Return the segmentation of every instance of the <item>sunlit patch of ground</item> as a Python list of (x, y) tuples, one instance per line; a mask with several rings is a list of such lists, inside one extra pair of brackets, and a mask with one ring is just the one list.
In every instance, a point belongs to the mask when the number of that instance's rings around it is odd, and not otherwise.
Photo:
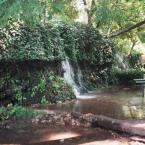
[(121, 141), (117, 140), (105, 140), (103, 141), (99, 141), (89, 142), (81, 144), (77, 144), (80, 145), (145, 145), (143, 143), (135, 142), (131, 141), (133, 142), (130, 142), (126, 140), (119, 140)]
[(135, 125), (133, 125), (133, 127), (140, 128), (144, 129), (145, 131), (145, 123), (140, 123), (142, 124), (139, 123)]
[(27, 144), (45, 145), (45, 143), (49, 145), (53, 144), (54, 145), (62, 145), (60, 144), (69, 145), (75, 145), (81, 143), (91, 142), (97, 140), (102, 140), (115, 138), (119, 135), (117, 134), (112, 134), (112, 132), (109, 132), (105, 130), (98, 128), (94, 129), (88, 128), (75, 127), (71, 128), (62, 127), (58, 126), (54, 126), (50, 127), (44, 126), (41, 128), (40, 129), (38, 124), (37, 128), (31, 128), (13, 130), (9, 130), (5, 129), (6, 130), (0, 130), (0, 145), (4, 145), (2, 144), (9, 145), (29, 145)]

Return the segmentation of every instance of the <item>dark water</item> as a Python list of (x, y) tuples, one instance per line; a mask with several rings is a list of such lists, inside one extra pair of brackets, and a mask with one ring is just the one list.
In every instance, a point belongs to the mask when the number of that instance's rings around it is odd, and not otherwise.
[(23, 128), (8, 130), (10, 129), (0, 130), (0, 145), (72, 145), (83, 144), (89, 142), (94, 142), (99, 143), (100, 141), (113, 140), (118, 138), (118, 135), (116, 134), (112, 134), (112, 133), (105, 130), (99, 128), (93, 129), (90, 128), (72, 127), (56, 126), (55, 125), (49, 126), (45, 125), (41, 126), (39, 123), (37, 126), (32, 126), (34, 125), (29, 126), (29, 128)]
[(145, 116), (145, 100), (142, 96), (141, 88), (133, 87), (113, 87), (109, 88), (99, 89), (93, 92), (90, 92), (89, 95), (97, 96), (93, 99), (80, 99), (70, 102), (63, 104), (51, 105), (43, 107), (42, 108), (53, 110), (66, 111), (71, 112), (90, 113), (101, 115), (103, 115), (117, 119), (143, 119)]

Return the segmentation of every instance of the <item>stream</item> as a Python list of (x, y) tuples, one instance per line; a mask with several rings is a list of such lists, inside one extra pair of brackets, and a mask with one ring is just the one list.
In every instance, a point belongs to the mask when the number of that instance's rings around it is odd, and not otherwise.
[[(70, 112), (76, 112), (85, 114), (87, 113), (91, 113), (99, 115), (102, 115), (110, 117), (117, 119), (125, 120), (126, 119), (144, 119), (145, 117), (145, 100), (142, 96), (142, 93), (141, 88), (137, 87), (120, 86), (116, 87), (118, 86), (114, 87), (98, 89), (96, 91), (88, 92), (90, 93), (85, 95), (89, 97), (87, 99), (77, 99), (70, 102), (62, 103), (55, 105), (56, 104), (45, 106), (40, 106), (37, 108), (41, 109), (56, 110)], [(91, 96), (95, 96), (95, 98), (91, 98)]]

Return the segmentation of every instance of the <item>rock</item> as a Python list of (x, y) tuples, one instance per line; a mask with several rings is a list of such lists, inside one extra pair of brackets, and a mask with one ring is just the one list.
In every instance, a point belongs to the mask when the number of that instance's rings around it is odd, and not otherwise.
[(87, 113), (89, 114), (85, 114), (82, 116), (84, 120), (85, 119), (87, 121), (91, 122), (93, 120), (94, 116), (92, 113)]
[(47, 123), (49, 121), (47, 120), (41, 120), (41, 123)]
[(36, 118), (34, 119), (32, 119), (32, 123), (36, 123), (40, 122), (40, 119)]
[(80, 94), (81, 95), (85, 94), (83, 93), (88, 93), (87, 89), (85, 88), (79, 88)]
[(84, 127), (90, 127), (91, 126), (89, 122), (85, 124), (84, 123)]
[(71, 125), (73, 126), (77, 125), (76, 124), (74, 120), (74, 118), (71, 122)]

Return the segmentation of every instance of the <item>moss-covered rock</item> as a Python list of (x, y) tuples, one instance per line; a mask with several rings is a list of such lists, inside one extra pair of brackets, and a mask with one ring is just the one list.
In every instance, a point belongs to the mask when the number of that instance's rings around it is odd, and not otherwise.
[[(17, 63), (5, 63), (4, 67), (0, 69), (1, 74), (0, 75), (0, 94), (1, 102), (3, 99), (3, 102), (7, 104), (11, 102), (11, 103), (15, 104), (16, 103), (25, 105), (36, 103), (56, 103), (59, 101), (63, 102), (64, 101), (74, 99), (75, 97), (71, 87), (69, 86), (59, 74), (59, 70), (60, 64), (57, 62), (51, 62), (47, 63), (43, 62), (21, 62)], [(54, 66), (51, 65), (53, 64)]]

